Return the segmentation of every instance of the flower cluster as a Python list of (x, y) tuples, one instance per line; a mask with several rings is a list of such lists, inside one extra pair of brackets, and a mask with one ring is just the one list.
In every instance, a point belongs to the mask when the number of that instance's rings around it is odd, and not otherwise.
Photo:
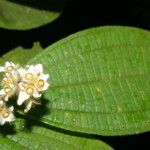
[(42, 95), (43, 92), (48, 89), (49, 85), (47, 81), (49, 77), (49, 75), (43, 73), (43, 69), (42, 64), (33, 65), (29, 65), (25, 67), (21, 67), (21, 66), (12, 62), (6, 62), (4, 66), (2, 67), (0, 67), (0, 72), (4, 72), (4, 76), (2, 82), (2, 88), (0, 91), (0, 124), (2, 125), (6, 123), (4, 122), (9, 122), (14, 121), (13, 108), (13, 106), (12, 106), (8, 108), (6, 104), (10, 99), (11, 97), (16, 96), (17, 96), (17, 105), (21, 106), (19, 105), (25, 104), (25, 107), (24, 112), (28, 112), (31, 108), (33, 104), (40, 104), (39, 99)]

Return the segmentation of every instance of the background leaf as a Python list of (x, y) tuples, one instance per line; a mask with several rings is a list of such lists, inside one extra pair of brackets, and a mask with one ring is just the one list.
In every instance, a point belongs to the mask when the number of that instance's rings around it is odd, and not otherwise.
[(25, 30), (35, 28), (44, 25), (53, 21), (61, 14), (63, 7), (64, 9), (65, 0), (60, 0), (62, 1), (56, 0), (43, 0), (45, 1), (37, 0), (29, 0), (31, 1), (25, 0), (21, 0), (23, 1), (17, 0), (0, 0), (0, 27), (8, 29), (10, 29)]
[(3, 64), (7, 61), (11, 61), (15, 63), (20, 63), (18, 64), (24, 65), (28, 62), (27, 61), (31, 60), (35, 55), (39, 54), (43, 50), (40, 44), (41, 43), (36, 42), (38, 43), (34, 43), (33, 47), (30, 49), (26, 49), (22, 47), (21, 46), (16, 48), (5, 54), (1, 56), (0, 60), (0, 64), (3, 65), (5, 65)]
[[(39, 149), (38, 150), (46, 149), (51, 150), (63, 150), (61, 149), (70, 150), (89, 150), (93, 149), (98, 150), (111, 150), (113, 149), (103, 142), (97, 140), (85, 138), (83, 137), (78, 137), (71, 135), (69, 135), (59, 132), (44, 128), (45, 127), (36, 126), (32, 126), (36, 123), (31, 121), (30, 122), (30, 127), (25, 126), (24, 120), (18, 119), (17, 119), (15, 123), (16, 129), (17, 132), (14, 134), (6, 135), (5, 138), (0, 137), (1, 141), (0, 142), (0, 148), (1, 146), (3, 150), (7, 150), (12, 149), (18, 150), (22, 149), (33, 150)], [(3, 129), (7, 130), (8, 127), (3, 127)]]
[[(150, 130), (150, 61), (150, 33), (139, 29), (126, 27), (104, 27), (100, 28), (94, 28), (77, 33), (49, 47), (43, 52), (30, 61), (29, 64), (33, 64), (42, 63), (44, 66), (45, 72), (50, 74), (49, 82), (51, 86), (48, 91), (44, 95), (44, 99), (48, 100), (47, 107), (47, 111), (44, 116), (41, 117), (41, 121), (47, 124), (74, 131), (98, 134), (103, 135), (122, 135), (140, 133)], [(42, 106), (38, 108), (37, 107), (30, 117), (39, 120), (39, 114), (45, 111)]]

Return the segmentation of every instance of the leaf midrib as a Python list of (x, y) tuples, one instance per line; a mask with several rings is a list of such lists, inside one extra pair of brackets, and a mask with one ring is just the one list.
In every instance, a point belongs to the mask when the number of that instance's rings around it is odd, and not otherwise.
[(64, 112), (68, 112), (79, 113), (86, 113), (87, 115), (87, 113), (91, 114), (96, 113), (94, 114), (108, 115), (126, 115), (135, 113), (144, 112), (149, 112), (150, 110), (150, 109), (140, 109), (142, 110), (138, 109), (133, 111), (127, 111), (129, 112), (123, 111), (109, 112), (101, 112), (97, 111), (93, 112), (94, 111), (89, 111), (75, 110), (63, 109), (57, 108), (53, 108), (56, 110)]
[(97, 80), (93, 80), (84, 82), (75, 83), (67, 84), (56, 86), (52, 86), (48, 89), (50, 90), (53, 89), (51, 90), (56, 89), (67, 87), (65, 88), (70, 87), (74, 87), (83, 85), (87, 85), (93, 83), (102, 82), (103, 83), (107, 83), (111, 81), (123, 80), (131, 78), (138, 77), (140, 78), (141, 75), (141, 77), (144, 76), (150, 76), (150, 74), (148, 73), (139, 74), (141, 73), (137, 74), (131, 74), (127, 76), (119, 76), (115, 78), (114, 77), (112, 78), (113, 77), (109, 78), (101, 79)]

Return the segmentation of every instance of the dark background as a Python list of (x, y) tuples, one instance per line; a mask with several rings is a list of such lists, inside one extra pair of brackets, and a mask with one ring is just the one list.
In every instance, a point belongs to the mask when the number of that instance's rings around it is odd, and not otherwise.
[[(31, 48), (34, 41), (40, 41), (43, 48), (44, 48), (57, 41), (60, 39), (65, 37), (75, 32), (88, 28), (97, 26), (112, 25), (121, 25), (137, 27), (145, 29), (150, 30), (150, 0), (122, 0), (118, 1), (112, 0), (111, 1), (107, 0), (90, 0), (92, 1), (84, 0), (69, 0), (61, 16), (54, 22), (39, 28), (26, 31), (14, 31), (10, 30), (0, 29), (0, 55), (20, 45), (26, 48)], [(102, 137), (98, 136), (98, 138), (102, 139), (113, 147), (117, 150), (126, 150), (133, 149), (138, 150), (136, 149), (149, 150), (150, 148), (149, 144), (150, 142), (150, 133), (144, 133), (144, 134), (128, 136), (118, 137)]]

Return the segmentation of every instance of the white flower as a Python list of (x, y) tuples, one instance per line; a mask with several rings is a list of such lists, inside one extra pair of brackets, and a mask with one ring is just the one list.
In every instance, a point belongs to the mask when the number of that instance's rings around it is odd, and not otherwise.
[(43, 69), (42, 64), (36, 64), (38, 65), (33, 66), (35, 65), (30, 65), (26, 66), (27, 68), (28, 69), (22, 68), (21, 67), (18, 71), (22, 79), (22, 81), (29, 82), (27, 83), (34, 82), (39, 75), (43, 73)]
[(4, 105), (5, 101), (4, 103), (3, 96), (0, 96), (0, 106)]
[(49, 75), (47, 74), (43, 74), (39, 75), (39, 76), (36, 81), (35, 83), (35, 87), (36, 87), (38, 91), (44, 91), (48, 89), (49, 85), (49, 83), (47, 81), (49, 77)]
[(23, 83), (22, 86), (20, 82), (20, 89), (21, 89), (19, 93), (17, 104), (20, 105), (25, 101), (32, 97), (35, 98), (39, 98), (43, 95), (40, 93), (39, 93), (35, 87), (31, 85), (25, 85), (25, 87)]
[(2, 81), (2, 84), (3, 88), (4, 89), (0, 90), (0, 95), (1, 99), (6, 100), (4, 101), (8, 101), (9, 98), (15, 94), (18, 86), (19, 78), (19, 72), (18, 74), (19, 65), (16, 65), (12, 62), (6, 62), (4, 67), (0, 67), (0, 72), (5, 72), (4, 77)]
[(9, 101), (7, 100), (14, 95), (16, 91), (16, 87), (12, 84), (8, 84), (4, 86), (2, 90), (0, 90), (0, 95), (1, 99), (4, 99), (5, 101)]
[(47, 81), (49, 77), (49, 75), (43, 73), (43, 68), (42, 64), (33, 65), (29, 65), (24, 68), (19, 65), (17, 65), (12, 62), (6, 62), (4, 66), (2, 67), (0, 67), (0, 72), (4, 72), (4, 77), (2, 81), (2, 87), (3, 87), (0, 91), (0, 125), (6, 124), (4, 123), (6, 122), (10, 122), (14, 120), (13, 109), (13, 107), (7, 108), (6, 106), (8, 99), (14, 95), (17, 95), (18, 97), (17, 104), (20, 105), (25, 104), (25, 107), (24, 112), (28, 112), (34, 104), (40, 104), (39, 101), (39, 99), (42, 95), (44, 91), (48, 89), (49, 85), (49, 84)]
[(18, 69), (19, 67), (20, 66), (15, 64), (12, 62), (6, 62), (4, 67), (0, 67), (0, 72), (4, 72), (9, 73), (13, 71)]
[(49, 77), (49, 75), (48, 74), (44, 74), (43, 72), (43, 68), (41, 64), (37, 64), (39, 65), (33, 65), (27, 66), (27, 69), (25, 69), (21, 68), (19, 71), (20, 75), (22, 79), (22, 80), (19, 84), (20, 90), (18, 98), (17, 104), (20, 105), (25, 101), (32, 98), (32, 99), (34, 98), (36, 99), (41, 97), (42, 96), (42, 92), (48, 89), (49, 85), (47, 82), (47, 81)]
[(7, 122), (11, 122), (15, 120), (15, 118), (13, 112), (14, 109), (13, 106), (12, 106), (8, 108), (5, 106), (0, 106), (0, 125), (3, 125)]

